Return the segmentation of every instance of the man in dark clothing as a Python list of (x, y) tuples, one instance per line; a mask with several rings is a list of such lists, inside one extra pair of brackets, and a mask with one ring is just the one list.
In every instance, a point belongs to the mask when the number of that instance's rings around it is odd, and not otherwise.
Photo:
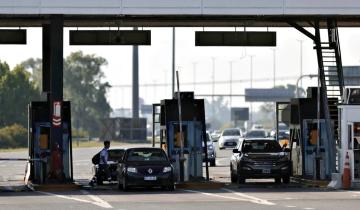
[(104, 147), (100, 152), (99, 172), (103, 172), (105, 173), (105, 177), (109, 180), (107, 181), (111, 181), (110, 173), (109, 168), (108, 161), (108, 157), (109, 155), (108, 150), (110, 147), (110, 141), (104, 141)]

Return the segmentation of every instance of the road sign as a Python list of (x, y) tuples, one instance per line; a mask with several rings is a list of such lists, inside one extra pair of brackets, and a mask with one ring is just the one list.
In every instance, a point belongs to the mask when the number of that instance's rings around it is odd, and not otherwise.
[(232, 107), (231, 110), (231, 120), (234, 121), (245, 121), (249, 120), (249, 108), (247, 107)]
[(265, 102), (284, 101), (290, 101), (290, 99), (295, 97), (295, 92), (288, 89), (277, 88), (263, 89), (257, 89), (251, 88), (253, 89), (245, 89), (245, 101), (248, 102)]
[(61, 125), (61, 105), (62, 105), (60, 101), (54, 101), (53, 104), (53, 110), (52, 123), (54, 127), (60, 127)]

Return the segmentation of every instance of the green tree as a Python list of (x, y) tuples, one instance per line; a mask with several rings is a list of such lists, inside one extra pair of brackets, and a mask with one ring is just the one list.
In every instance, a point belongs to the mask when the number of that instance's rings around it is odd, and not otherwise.
[(99, 135), (101, 120), (110, 116), (111, 108), (106, 98), (106, 93), (110, 85), (106, 82), (102, 82), (104, 75), (100, 68), (108, 63), (104, 58), (93, 55), (85, 55), (80, 51), (71, 54), (65, 59), (64, 68), (64, 98), (70, 100), (72, 105), (72, 120), (73, 124), (78, 130), (82, 129), (87, 131), (92, 135)]
[(13, 70), (10, 71), (9, 66), (5, 63), (0, 62), (0, 123), (0, 127), (8, 126), (15, 124), (19, 124), (25, 127), (27, 126), (28, 111), (27, 107), (30, 101), (35, 100), (39, 100), (40, 96), (39, 90), (37, 89), (32, 81), (30, 81), (30, 73), (26, 71), (24, 67), (20, 65), (16, 66)]
[[(101, 67), (107, 64), (107, 62), (104, 58), (93, 55), (86, 55), (79, 51), (70, 54), (64, 61), (64, 79), (63, 77), (64, 85), (64, 100), (68, 100), (71, 101), (72, 120), (73, 127), (79, 130), (88, 131), (92, 136), (99, 135), (101, 120), (110, 116), (111, 108), (106, 98), (106, 92), (110, 86), (107, 82), (103, 82), (104, 76)], [(33, 72), (32, 77), (35, 83), (40, 87), (41, 84), (42, 60), (30, 58), (22, 63), (25, 68)]]

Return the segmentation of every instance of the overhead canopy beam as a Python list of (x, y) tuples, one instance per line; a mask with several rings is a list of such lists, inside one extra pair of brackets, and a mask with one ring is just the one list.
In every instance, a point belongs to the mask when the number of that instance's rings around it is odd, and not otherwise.
[(296, 29), (302, 33), (307, 36), (314, 41), (315, 41), (315, 35), (314, 35), (298, 24), (294, 22), (288, 22), (288, 24)]
[[(314, 27), (310, 22), (317, 18), (320, 22), (320, 27), (325, 29), (327, 20), (330, 18), (336, 20), (338, 27), (360, 27), (360, 15), (343, 15), (339, 16), (329, 15), (256, 15), (188, 15), (125, 15), (121, 16), (117, 15), (89, 15), (83, 14), (81, 15), (64, 15), (64, 26), (67, 27), (289, 27), (288, 21), (295, 22), (303, 27)], [(0, 27), (40, 27), (45, 24), (49, 24), (49, 15), (0, 15)]]

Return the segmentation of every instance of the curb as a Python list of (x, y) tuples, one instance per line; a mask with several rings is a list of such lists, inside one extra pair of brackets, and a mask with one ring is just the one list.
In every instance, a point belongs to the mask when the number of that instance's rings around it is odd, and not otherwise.
[(225, 185), (225, 183), (215, 182), (187, 182), (183, 183), (179, 183), (175, 184), (177, 190), (178, 189), (219, 189), (224, 187)]
[(68, 184), (45, 184), (41, 185), (29, 184), (29, 188), (35, 191), (42, 191), (46, 192), (59, 191), (70, 191), (77, 190), (81, 189), (81, 185), (75, 183), (72, 183)]
[(331, 182), (327, 180), (314, 180), (306, 179), (298, 177), (293, 177), (290, 179), (294, 182), (299, 184), (303, 187), (321, 188), (328, 188), (328, 184)]

